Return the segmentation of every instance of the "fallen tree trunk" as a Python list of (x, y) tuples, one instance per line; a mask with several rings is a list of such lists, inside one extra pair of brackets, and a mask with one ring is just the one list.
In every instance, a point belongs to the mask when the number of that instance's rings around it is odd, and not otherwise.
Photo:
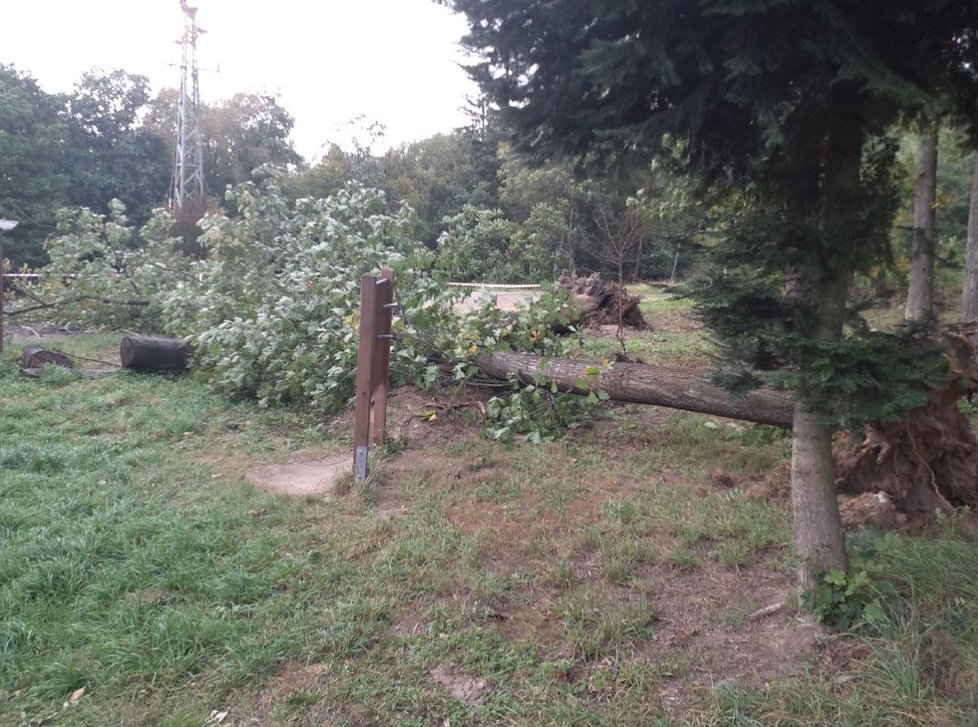
[(151, 373), (178, 373), (187, 369), (192, 348), (184, 340), (143, 336), (128, 336), (122, 339), (120, 350), (120, 357), (123, 367), (132, 370)]
[(657, 366), (617, 362), (602, 367), (601, 362), (559, 358), (543, 358), (529, 354), (510, 352), (499, 352), (476, 357), (476, 364), (483, 373), (498, 380), (515, 376), (529, 384), (540, 378), (554, 382), (561, 391), (585, 394), (594, 391), (605, 391), (612, 400), (642, 404), (648, 404), (726, 417), (786, 428), (792, 425), (793, 406), (791, 397), (781, 392), (761, 389), (735, 399), (727, 392), (710, 384), (705, 371), (673, 366)]
[[(907, 513), (933, 513), (936, 508), (949, 512), (960, 506), (978, 507), (978, 441), (957, 404), (964, 390), (956, 387), (934, 392), (927, 405), (909, 413), (902, 421), (869, 423), (862, 431), (840, 433), (835, 446), (836, 482), (841, 493), (886, 492), (898, 510)], [(481, 372), (499, 380), (514, 377), (523, 382), (553, 381), (561, 391), (583, 394), (604, 390), (612, 400), (669, 407), (787, 428), (792, 426), (792, 399), (785, 393), (761, 389), (737, 400), (708, 382), (708, 372), (679, 367), (618, 363), (603, 366), (598, 362), (559, 358), (547, 359), (524, 353), (499, 352), (475, 358)]]

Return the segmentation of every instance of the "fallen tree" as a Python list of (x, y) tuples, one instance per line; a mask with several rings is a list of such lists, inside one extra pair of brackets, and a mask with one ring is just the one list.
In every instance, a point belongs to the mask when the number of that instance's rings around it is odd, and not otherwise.
[(72, 360), (68, 355), (61, 351), (46, 348), (38, 346), (28, 346), (23, 349), (19, 362), (19, 366), (23, 369), (40, 369), (49, 364), (51, 364), (69, 369), (74, 367)]
[[(845, 493), (885, 492), (900, 511), (910, 513), (978, 506), (978, 444), (969, 422), (956, 405), (963, 395), (978, 387), (978, 370), (967, 334), (948, 337), (948, 356), (956, 375), (950, 388), (934, 392), (928, 404), (915, 410), (899, 421), (870, 423), (860, 432), (842, 432), (837, 438), (835, 450), (837, 487)], [(476, 356), (475, 362), (482, 374), (499, 380), (515, 379), (523, 383), (553, 382), (559, 390), (579, 394), (604, 391), (611, 400), (672, 408), (785, 428), (792, 427), (793, 400), (787, 393), (763, 388), (738, 397), (710, 383), (709, 372), (685, 367), (541, 357), (528, 353), (498, 352)], [(186, 369), (188, 350), (182, 340), (132, 337), (123, 340), (122, 361), (129, 369), (179, 371)]]
[(840, 491), (853, 494), (882, 491), (889, 495), (897, 509), (903, 512), (934, 513), (937, 509), (949, 514), (958, 507), (978, 507), (978, 443), (967, 419), (957, 407), (960, 391), (946, 390), (934, 393), (928, 404), (914, 411), (903, 421), (869, 423), (861, 433), (844, 432), (838, 439), (835, 449), (837, 484)]
[(530, 354), (510, 352), (499, 352), (476, 357), (476, 363), (482, 373), (497, 379), (514, 377), (527, 384), (543, 379), (556, 383), (557, 388), (563, 391), (584, 394), (594, 391), (604, 391), (612, 400), (654, 405), (715, 415), (786, 428), (791, 428), (793, 406), (791, 398), (782, 392), (760, 389), (741, 397), (735, 397), (710, 383), (708, 372), (676, 366), (653, 366), (642, 364), (617, 362), (605, 365), (596, 361), (559, 358), (543, 358)]
[[(842, 432), (835, 445), (836, 482), (841, 493), (886, 492), (899, 511), (910, 513), (933, 513), (936, 508), (951, 513), (956, 507), (978, 507), (978, 440), (956, 403), (968, 390), (963, 383), (978, 380), (971, 358), (959, 358), (951, 364), (957, 375), (951, 388), (934, 392), (928, 404), (913, 411), (900, 421), (870, 423), (860, 432)], [(482, 373), (497, 379), (516, 379), (527, 384), (544, 380), (555, 383), (559, 390), (580, 394), (603, 390), (611, 400), (668, 407), (786, 428), (792, 427), (793, 400), (784, 392), (760, 389), (736, 398), (709, 383), (709, 372), (689, 368), (628, 363), (611, 363), (559, 358), (543, 358), (526, 353), (499, 352), (476, 357), (476, 363)], [(949, 358), (957, 357), (949, 348)]]
[(978, 321), (943, 328), (937, 336), (945, 353), (952, 376), (947, 386), (932, 392), (927, 403), (898, 421), (868, 423), (860, 433), (845, 433), (837, 439), (835, 451), (837, 485), (841, 491), (852, 493), (883, 491), (889, 495), (898, 509), (904, 512), (932, 512), (939, 510), (949, 513), (959, 507), (978, 508), (978, 443), (972, 426), (958, 405), (965, 396), (971, 397), (978, 389)]

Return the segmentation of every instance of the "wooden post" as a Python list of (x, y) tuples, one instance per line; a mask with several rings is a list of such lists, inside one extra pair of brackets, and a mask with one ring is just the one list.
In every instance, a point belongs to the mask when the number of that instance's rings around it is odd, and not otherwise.
[(358, 481), (367, 477), (367, 462), (370, 442), (382, 444), (385, 438), (386, 414), (393, 300), (393, 270), (384, 269), (379, 277), (372, 274), (363, 275), (361, 286), (361, 296), (357, 372), (355, 402), (356, 407), (354, 429), (354, 476)]
[(366, 274), (362, 277), (360, 311), (358, 355), (355, 402), (354, 445), (354, 463), (353, 468), (355, 480), (364, 480), (367, 475), (367, 463), (370, 429), (370, 403), (372, 393), (374, 352), (376, 340), (376, 304), (377, 292), (376, 275)]
[(380, 278), (377, 282), (376, 311), (376, 340), (372, 365), (373, 381), (372, 387), (374, 400), (371, 433), (371, 442), (376, 445), (384, 444), (385, 439), (386, 419), (389, 378), (390, 346), (391, 340), (394, 278), (392, 269), (382, 269)]

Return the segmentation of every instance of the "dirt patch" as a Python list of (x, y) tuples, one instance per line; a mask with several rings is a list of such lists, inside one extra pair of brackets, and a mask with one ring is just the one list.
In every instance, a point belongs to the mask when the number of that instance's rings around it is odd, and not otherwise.
[(248, 471), (245, 476), (253, 483), (265, 489), (281, 494), (296, 496), (327, 494), (332, 492), (339, 477), (351, 468), (350, 456), (343, 454), (321, 459), (289, 462), (259, 466)]
[(520, 307), (525, 307), (540, 297), (541, 293), (536, 290), (504, 291), (494, 291), (490, 289), (476, 289), (457, 304), (458, 310), (467, 311), (477, 310), (487, 299), (495, 299), (496, 307), (503, 311), (514, 312)]
[(283, 705), (296, 704), (308, 706), (314, 716), (323, 720), (317, 724), (333, 724), (331, 708), (327, 699), (336, 668), (327, 662), (284, 666), (261, 690), (252, 693), (241, 689), (226, 706), (228, 720), (225, 724), (236, 725), (255, 725), (282, 724), (280, 720), (271, 718)]
[(39, 324), (35, 326), (29, 326), (18, 324), (6, 325), (5, 332), (11, 343), (19, 345), (41, 345), (46, 343), (69, 340), (74, 337), (83, 333), (83, 331), (75, 331), (67, 328), (45, 324)]
[(489, 683), (485, 679), (469, 676), (449, 669), (438, 667), (429, 672), (433, 680), (447, 690), (452, 696), (473, 708), (480, 707), (491, 690)]
[[(458, 398), (431, 395), (410, 386), (393, 391), (388, 402), (387, 427), (387, 441), (402, 444), (407, 449), (396, 458), (398, 473), (416, 467), (416, 472), (422, 472), (429, 465), (435, 466), (444, 457), (431, 454), (436, 447), (478, 439), (480, 432), (481, 407), (485, 392), (476, 391)], [(249, 481), (266, 490), (290, 496), (325, 495), (334, 493), (335, 483), (352, 468), (352, 452), (323, 457), (310, 450), (303, 450), (283, 462), (255, 466), (243, 472)], [(386, 501), (376, 509), (376, 515), (380, 520), (404, 518), (411, 512), (410, 503)], [(332, 423), (330, 429), (333, 434), (350, 433), (353, 426), (353, 412), (348, 412)], [(372, 453), (371, 468), (376, 461)], [(453, 474), (459, 468), (454, 465)], [(200, 461), (211, 461), (205, 457)]]
[[(747, 617), (773, 604), (793, 604), (794, 575), (780, 567), (777, 551), (762, 553), (741, 568), (719, 564), (710, 539), (693, 544), (699, 563), (692, 572), (663, 561), (639, 566), (629, 586), (612, 586), (603, 575), (598, 552), (577, 547), (575, 536), (600, 521), (602, 504), (610, 498), (642, 498), (645, 482), (613, 473), (566, 501), (558, 513), (546, 507), (535, 487), (527, 483), (515, 501), (492, 502), (476, 493), (498, 488), (513, 478), (506, 461), (476, 450), (417, 448), (409, 441), (405, 450), (389, 463), (390, 481), (378, 494), (379, 504), (400, 500), (398, 484), (415, 477), (428, 493), (444, 492), (443, 511), (453, 525), (483, 543), (481, 568), (499, 577), (538, 572), (543, 578), (559, 555), (574, 569), (571, 590), (534, 588), (531, 596), (514, 592), (498, 600), (469, 593), (461, 584), (451, 598), (454, 605), (473, 603), (473, 613), (488, 620), (511, 642), (531, 641), (548, 644), (555, 658), (574, 659), (573, 651), (565, 637), (561, 602), (574, 594), (596, 614), (611, 614), (645, 599), (655, 615), (650, 627), (653, 638), (636, 647), (642, 659), (663, 676), (659, 698), (662, 708), (676, 715), (700, 699), (702, 690), (725, 680), (742, 687), (760, 686), (778, 677), (801, 674), (831, 638), (823, 628), (801, 618), (795, 608), (784, 605), (753, 618)], [(639, 429), (643, 438), (660, 443), (668, 417), (653, 409), (641, 411), (648, 425)], [(427, 615), (411, 606), (399, 619), (395, 631), (411, 635), (427, 628)], [(606, 423), (574, 436), (575, 443), (601, 442), (613, 427)], [(672, 472), (661, 480), (686, 492), (695, 490), (688, 474)], [(591, 671), (604, 669), (599, 661), (581, 665), (567, 678), (588, 681)], [(539, 543), (552, 543), (545, 554), (540, 552)], [(672, 539), (663, 533), (663, 543)]]

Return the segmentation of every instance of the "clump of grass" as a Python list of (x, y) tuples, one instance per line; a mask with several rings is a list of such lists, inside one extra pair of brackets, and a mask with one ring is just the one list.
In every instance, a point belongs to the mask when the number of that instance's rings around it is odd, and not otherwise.
[(560, 611), (566, 639), (575, 658), (586, 662), (595, 660), (610, 654), (619, 654), (629, 649), (630, 644), (650, 639), (653, 634), (653, 625), (657, 614), (648, 599), (643, 596), (633, 603), (627, 603), (612, 607), (595, 600), (593, 595), (585, 591), (565, 599)]

